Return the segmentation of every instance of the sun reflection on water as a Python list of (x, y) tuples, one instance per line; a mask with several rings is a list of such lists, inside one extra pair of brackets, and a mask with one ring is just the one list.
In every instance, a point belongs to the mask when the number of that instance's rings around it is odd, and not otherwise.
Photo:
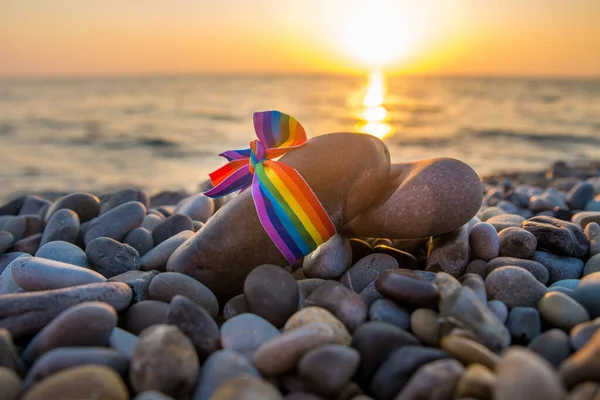
[(367, 133), (382, 139), (388, 137), (393, 134), (393, 129), (391, 125), (386, 122), (387, 115), (387, 111), (384, 105), (386, 87), (384, 77), (382, 72), (378, 70), (370, 74), (365, 96), (363, 102), (364, 107), (360, 115), (361, 121), (357, 122), (355, 126), (355, 131), (363, 133)]

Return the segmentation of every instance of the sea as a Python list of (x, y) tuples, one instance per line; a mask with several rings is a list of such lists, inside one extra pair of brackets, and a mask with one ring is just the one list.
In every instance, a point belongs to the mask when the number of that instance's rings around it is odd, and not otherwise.
[(582, 161), (600, 158), (600, 80), (452, 77), (387, 76), (378, 70), (369, 74), (350, 76), (300, 75), (231, 76), (225, 75), (28, 79), (5, 79), (0, 81), (0, 200), (6, 200), (20, 193), (82, 191), (101, 193), (127, 186), (142, 188), (152, 193), (164, 190), (196, 190), (209, 172), (225, 163), (217, 154), (225, 150), (246, 148), (255, 137), (252, 124), (252, 112), (275, 109), (293, 116), (304, 126), (309, 138), (330, 132), (353, 131), (379, 136), (388, 145), (393, 162), (404, 162), (436, 157), (453, 157), (467, 162), (481, 175), (504, 171), (543, 169), (555, 160)]

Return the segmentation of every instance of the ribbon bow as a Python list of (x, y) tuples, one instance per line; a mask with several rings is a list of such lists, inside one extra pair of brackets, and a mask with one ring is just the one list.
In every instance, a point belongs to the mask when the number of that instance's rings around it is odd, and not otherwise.
[(251, 142), (248, 149), (226, 151), (220, 154), (230, 162), (209, 175), (214, 188), (204, 193), (210, 197), (220, 197), (252, 186), (252, 195), (257, 213), (261, 224), (273, 242), (291, 266), (301, 257), (308, 254), (335, 234), (336, 230), (324, 208), (306, 182), (296, 170), (288, 165), (274, 160), (288, 152), (305, 144), (307, 140), (305, 130), (295, 118), (277, 111), (254, 112), (254, 126), (258, 139)]

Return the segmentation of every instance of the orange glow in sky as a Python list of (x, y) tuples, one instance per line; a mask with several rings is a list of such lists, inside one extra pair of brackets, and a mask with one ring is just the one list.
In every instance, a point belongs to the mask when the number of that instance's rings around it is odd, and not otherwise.
[(374, 66), (383, 67), (386, 72), (425, 74), (559, 76), (600, 76), (600, 0), (529, 0), (525, 1), (437, 0), (229, 0), (225, 1), (157, 0), (132, 1), (112, 0), (2, 0), (0, 4), (0, 77), (24, 76), (207, 73), (342, 73), (364, 72)]

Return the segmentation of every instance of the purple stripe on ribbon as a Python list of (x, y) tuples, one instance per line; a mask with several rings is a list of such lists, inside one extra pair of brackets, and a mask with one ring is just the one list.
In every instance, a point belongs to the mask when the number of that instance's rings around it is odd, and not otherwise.
[(249, 171), (249, 166), (245, 165), (234, 172), (212, 189), (206, 192), (205, 191), (205, 195), (211, 197), (221, 197), (229, 194), (241, 189), (246, 186), (246, 182), (253, 176)]

